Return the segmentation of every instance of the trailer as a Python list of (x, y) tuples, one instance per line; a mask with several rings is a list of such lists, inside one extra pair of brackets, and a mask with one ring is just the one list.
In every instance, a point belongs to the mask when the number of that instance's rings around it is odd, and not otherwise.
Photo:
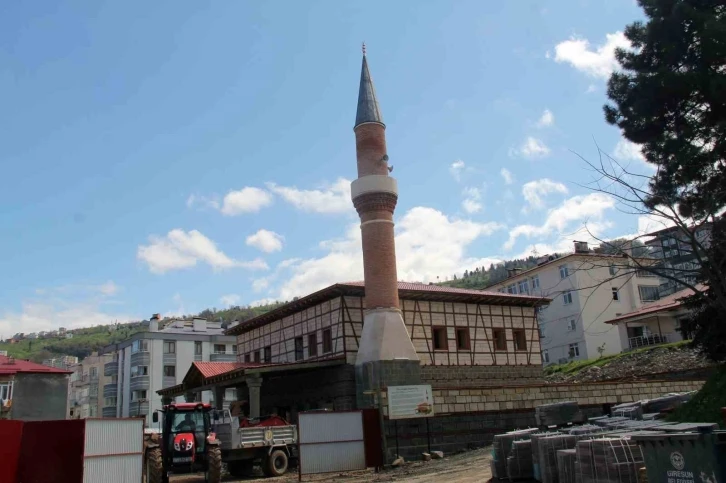
[(233, 476), (249, 476), (254, 465), (259, 465), (266, 476), (281, 476), (287, 471), (288, 467), (296, 465), (298, 458), (298, 442), (297, 427), (290, 424), (282, 418), (275, 415), (253, 419), (233, 417), (229, 410), (218, 410), (212, 412), (212, 428), (220, 444), (222, 459), (227, 465), (228, 472)]

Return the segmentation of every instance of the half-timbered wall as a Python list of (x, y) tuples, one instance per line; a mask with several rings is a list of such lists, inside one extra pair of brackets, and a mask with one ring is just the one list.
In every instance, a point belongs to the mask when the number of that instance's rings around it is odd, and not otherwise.
[[(522, 366), (541, 367), (539, 331), (533, 307), (526, 307), (409, 300), (403, 299), (401, 303), (404, 320), (409, 334), (423, 366)], [(354, 364), (362, 329), (365, 308), (363, 297), (345, 296), (328, 301), (251, 330), (238, 336), (238, 355), (243, 362), (246, 354), (250, 354), (250, 360), (254, 361), (254, 353), (258, 350), (263, 361), (265, 347), (271, 347), (272, 362), (295, 362), (295, 339), (302, 336), (303, 346), (302, 360), (312, 360), (345, 354), (348, 363)], [(445, 329), (447, 342), (446, 349), (434, 349), (433, 331), (434, 327)], [(469, 348), (465, 349), (457, 347), (456, 330), (468, 330)], [(506, 342), (506, 350), (497, 350), (494, 341), (494, 330), (504, 330)], [(326, 328), (331, 330), (332, 352), (323, 353), (323, 332)], [(524, 349), (517, 349), (515, 342), (515, 331), (524, 331), (526, 344)], [(311, 356), (308, 344), (310, 333), (316, 333), (317, 355)]]
[[(533, 308), (529, 307), (472, 304), (448, 302), (401, 300), (404, 321), (415, 348), (423, 365), (472, 366), (476, 365), (497, 366), (531, 365), (541, 366), (540, 344), (538, 327)], [(352, 339), (352, 334), (359, 335), (362, 328), (362, 306), (360, 297), (344, 297), (348, 311), (355, 319), (349, 318), (350, 336), (346, 341), (346, 346), (350, 352), (357, 350), (357, 339)], [(447, 347), (440, 350), (434, 348), (433, 327), (446, 329)], [(493, 338), (493, 329), (504, 330), (506, 342), (506, 350), (496, 350)], [(468, 329), (469, 349), (457, 348), (456, 329)], [(514, 334), (516, 330), (524, 331), (527, 346), (522, 350), (515, 349)]]
[[(336, 298), (309, 308), (243, 333), (237, 337), (237, 353), (241, 362), (245, 362), (245, 356), (249, 355), (250, 361), (254, 362), (254, 353), (260, 351), (260, 361), (264, 362), (265, 348), (269, 347), (271, 352), (271, 363), (278, 363), (294, 362), (298, 360), (303, 360), (307, 361), (327, 358), (344, 354), (343, 305), (340, 298)], [(331, 330), (331, 352), (323, 352), (323, 331)], [(308, 336), (314, 332), (316, 336), (317, 348), (317, 355), (311, 356)], [(302, 358), (296, 360), (295, 345), (295, 339), (302, 337), (303, 349)]]

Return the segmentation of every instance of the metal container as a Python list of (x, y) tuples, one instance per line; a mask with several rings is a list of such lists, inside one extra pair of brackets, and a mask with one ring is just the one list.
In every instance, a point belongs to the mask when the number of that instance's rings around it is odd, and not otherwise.
[(631, 438), (638, 443), (642, 449), (647, 470), (647, 478), (649, 483), (686, 483), (697, 482), (722, 483), (726, 482), (726, 432), (715, 431), (711, 432), (670, 433), (654, 435), (636, 435)]
[(86, 419), (85, 429), (83, 483), (140, 483), (143, 465), (143, 419)]

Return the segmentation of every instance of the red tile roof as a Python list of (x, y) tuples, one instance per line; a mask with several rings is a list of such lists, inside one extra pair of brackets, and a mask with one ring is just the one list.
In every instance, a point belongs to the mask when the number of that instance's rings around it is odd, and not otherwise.
[(216, 376), (245, 366), (246, 365), (238, 362), (194, 362), (193, 364), (205, 378)]
[[(399, 298), (406, 300), (414, 300), (494, 304), (532, 307), (546, 304), (550, 302), (551, 298), (497, 292), (493, 291), (456, 288), (422, 283), (398, 282)], [(239, 324), (227, 330), (227, 335), (237, 335), (250, 329), (284, 317), (320, 303), (343, 295), (358, 296), (365, 296), (364, 282), (359, 281), (335, 284), (283, 305), (273, 310)]]
[[(622, 315), (616, 318), (606, 321), (606, 323), (613, 324), (617, 324), (621, 322), (645, 315), (675, 310), (679, 308), (683, 305), (682, 299), (695, 293), (690, 289), (684, 289), (661, 299), (647, 304), (631, 312)], [(702, 284), (695, 287), (701, 290), (706, 290)]]
[(0, 375), (10, 375), (18, 373), (48, 373), (69, 374), (72, 372), (57, 368), (46, 366), (28, 361), (19, 359), (15, 359), (5, 356), (0, 356)]

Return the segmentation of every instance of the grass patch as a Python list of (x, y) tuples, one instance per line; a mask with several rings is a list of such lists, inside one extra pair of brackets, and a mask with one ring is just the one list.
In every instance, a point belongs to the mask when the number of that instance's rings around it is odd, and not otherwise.
[(677, 342), (654, 346), (645, 347), (630, 351), (609, 355), (594, 359), (572, 361), (567, 363), (548, 366), (544, 369), (545, 375), (560, 374), (564, 374), (569, 375), (574, 374), (587, 368), (595, 366), (600, 367), (621, 358), (625, 358), (641, 353), (659, 350), (667, 350), (673, 348), (679, 348), (689, 345), (691, 341), (680, 341)]
[(688, 422), (697, 422), (718, 423), (722, 429), (725, 427), (724, 419), (721, 413), (721, 408), (726, 407), (726, 365), (721, 365), (692, 399), (675, 410), (668, 418), (669, 421)]

